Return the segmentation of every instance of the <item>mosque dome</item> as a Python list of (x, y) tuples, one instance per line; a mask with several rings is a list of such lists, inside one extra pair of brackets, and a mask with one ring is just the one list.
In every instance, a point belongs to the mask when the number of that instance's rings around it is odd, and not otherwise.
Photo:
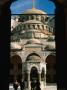
[(34, 8), (26, 10), (23, 14), (47, 14), (41, 10)]
[(33, 39), (35, 38), (31, 39), (30, 40), (25, 43), (27, 44), (41, 44), (41, 42), (37, 39)]

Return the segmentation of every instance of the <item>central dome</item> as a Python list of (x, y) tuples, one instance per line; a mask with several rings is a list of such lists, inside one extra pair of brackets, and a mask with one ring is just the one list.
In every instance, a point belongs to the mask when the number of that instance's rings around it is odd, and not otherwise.
[(41, 10), (34, 8), (26, 10), (23, 14), (47, 14)]

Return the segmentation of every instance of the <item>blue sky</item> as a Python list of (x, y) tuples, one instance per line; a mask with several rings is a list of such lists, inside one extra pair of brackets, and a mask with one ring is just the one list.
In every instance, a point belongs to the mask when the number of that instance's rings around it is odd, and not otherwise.
[[(18, 0), (11, 4), (11, 8), (10, 6), (11, 12), (13, 14), (20, 14), (24, 12), (25, 10), (33, 8), (32, 7), (32, 0)], [(54, 3), (49, 0), (34, 0), (35, 2), (35, 8), (42, 10), (48, 14), (54, 14), (55, 7)]]

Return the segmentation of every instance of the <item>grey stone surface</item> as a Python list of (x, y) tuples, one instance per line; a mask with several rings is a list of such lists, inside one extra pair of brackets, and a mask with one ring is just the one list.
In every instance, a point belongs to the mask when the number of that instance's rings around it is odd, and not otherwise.
[[(57, 90), (57, 86), (45, 86), (45, 87), (40, 90)], [(9, 90), (15, 90), (13, 88), (9, 88)], [(17, 89), (20, 90), (20, 88)], [(27, 89), (26, 89), (24, 90), (29, 90)]]

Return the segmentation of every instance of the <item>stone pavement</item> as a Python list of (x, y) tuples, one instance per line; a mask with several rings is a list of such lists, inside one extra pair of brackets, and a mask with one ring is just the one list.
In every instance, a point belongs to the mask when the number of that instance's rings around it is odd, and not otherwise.
[[(57, 90), (57, 86), (45, 86), (45, 87), (40, 90)], [(9, 90), (14, 90), (12, 86), (11, 87), (10, 85)], [(20, 90), (20, 87), (17, 89)], [(27, 90), (27, 89), (26, 88), (26, 90)]]

